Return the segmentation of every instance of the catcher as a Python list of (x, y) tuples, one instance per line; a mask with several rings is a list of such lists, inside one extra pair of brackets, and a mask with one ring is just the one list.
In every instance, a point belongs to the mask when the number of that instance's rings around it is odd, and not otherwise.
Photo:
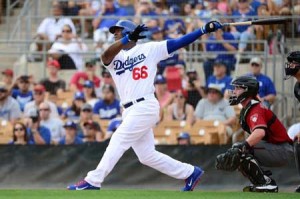
[(289, 158), (293, 157), (293, 142), (289, 137), (285, 128), (272, 111), (267, 108), (258, 100), (257, 96), (259, 88), (259, 83), (254, 77), (246, 76), (241, 76), (232, 81), (233, 90), (231, 92), (229, 99), (229, 105), (236, 105), (241, 103), (243, 107), (240, 114), (240, 123), (242, 127), (250, 136), (243, 142), (233, 144), (232, 148), (226, 152), (217, 156), (216, 161), (216, 168), (222, 170), (233, 171), (237, 169), (246, 177), (250, 180), (252, 184), (244, 188), (243, 191), (258, 192), (278, 192), (278, 187), (274, 179), (269, 176), (273, 173), (269, 171), (264, 171), (261, 166), (268, 167), (279, 167), (287, 164)]
[[(294, 95), (300, 103), (300, 100), (300, 55), (300, 51), (292, 51), (294, 52), (290, 52), (287, 56), (287, 62), (285, 65), (285, 72), (286, 76), (283, 78), (286, 80), (293, 76), (297, 81), (294, 86)], [(299, 176), (300, 174), (300, 132), (298, 132), (298, 135), (294, 137), (294, 147), (296, 163), (298, 168)], [(300, 193), (300, 184), (295, 191), (299, 193)]]

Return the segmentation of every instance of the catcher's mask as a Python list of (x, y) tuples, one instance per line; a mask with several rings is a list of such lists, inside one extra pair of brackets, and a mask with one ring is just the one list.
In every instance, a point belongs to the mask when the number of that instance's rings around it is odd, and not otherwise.
[(230, 96), (229, 99), (229, 103), (232, 107), (232, 105), (236, 105), (242, 102), (246, 99), (252, 97), (250, 98), (256, 99), (258, 100), (256, 96), (257, 96), (259, 88), (259, 84), (255, 77), (249, 76), (240, 76), (233, 80), (231, 84), (234, 88), (239, 87), (243, 88), (244, 90), (242, 93), (238, 95), (232, 90), (229, 91)]
[(294, 52), (290, 52), (287, 56), (287, 62), (285, 64), (285, 75), (284, 80), (286, 80), (290, 78), (292, 76), (296, 75), (300, 68), (300, 51), (292, 51)]

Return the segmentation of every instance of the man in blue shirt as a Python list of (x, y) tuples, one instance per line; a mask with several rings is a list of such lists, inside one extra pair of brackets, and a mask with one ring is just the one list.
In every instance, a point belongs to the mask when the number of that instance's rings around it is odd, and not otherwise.
[(69, 120), (64, 124), (64, 126), (66, 133), (65, 137), (60, 140), (59, 143), (61, 145), (67, 145), (78, 144), (82, 144), (83, 142), (83, 141), (77, 134), (77, 125), (73, 121)]
[(276, 96), (276, 92), (275, 87), (271, 79), (267, 76), (261, 73), (261, 71), (263, 63), (261, 58), (257, 57), (253, 57), (250, 61), (250, 71), (251, 71), (250, 75), (253, 75), (258, 80), (259, 84), (259, 94), (258, 92), (261, 101), (263, 101), (266, 106), (269, 107), (275, 100)]
[(120, 101), (115, 98), (115, 90), (113, 86), (108, 84), (107, 84), (103, 86), (102, 93), (102, 99), (99, 100), (95, 105), (93, 111), (94, 114), (98, 115), (100, 119), (107, 119), (109, 120), (114, 118), (121, 114), (120, 111)]
[(33, 92), (29, 90), (30, 86), (30, 80), (29, 82), (30, 77), (26, 75), (22, 75), (18, 80), (18, 88), (20, 89), (13, 89), (12, 92), (12, 97), (16, 99), (18, 102), (20, 106), (22, 113), (24, 110), (25, 104), (33, 100)]

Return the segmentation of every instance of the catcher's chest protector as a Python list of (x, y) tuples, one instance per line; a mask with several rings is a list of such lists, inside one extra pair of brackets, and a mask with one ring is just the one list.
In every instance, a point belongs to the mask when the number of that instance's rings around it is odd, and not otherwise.
[(252, 107), (257, 104), (259, 104), (259, 102), (254, 100), (251, 100), (241, 111), (239, 121), (240, 119), (240, 124), (243, 130), (247, 132), (248, 134), (252, 134), (251, 133), (250, 129), (246, 121), (246, 117), (248, 112), (251, 108)]

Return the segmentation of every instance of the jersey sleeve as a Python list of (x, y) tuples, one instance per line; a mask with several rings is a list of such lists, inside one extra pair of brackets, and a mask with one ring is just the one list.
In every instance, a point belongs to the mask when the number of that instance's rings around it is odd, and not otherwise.
[(267, 122), (265, 117), (265, 113), (264, 109), (261, 104), (257, 104), (259, 105), (254, 106), (247, 115), (246, 121), (251, 131), (251, 132), (257, 128), (267, 128)]
[(150, 49), (149, 57), (153, 58), (156, 63), (157, 61), (157, 63), (162, 60), (164, 60), (172, 56), (174, 54), (169, 54), (167, 48), (167, 41), (162, 41), (160, 42), (149, 42), (145, 44), (145, 48)]

